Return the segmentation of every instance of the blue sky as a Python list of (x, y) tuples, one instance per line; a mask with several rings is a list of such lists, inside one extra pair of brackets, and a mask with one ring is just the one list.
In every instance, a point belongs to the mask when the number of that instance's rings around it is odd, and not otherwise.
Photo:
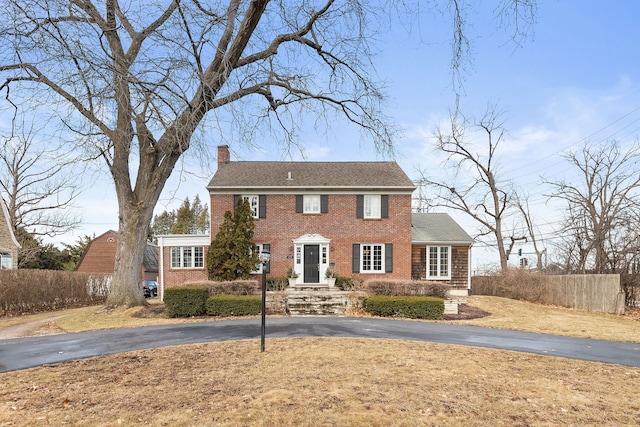
[[(640, 26), (636, 24), (640, 13), (640, 1), (540, 0), (537, 12), (537, 21), (528, 38), (519, 46), (509, 41), (509, 33), (496, 27), (496, 22), (490, 13), (493, 2), (473, 2), (474, 12), (469, 15), (472, 56), (464, 75), (464, 94), (459, 105), (466, 116), (481, 116), (489, 103), (503, 111), (508, 136), (499, 151), (500, 172), (504, 180), (511, 181), (529, 193), (542, 236), (551, 241), (559, 219), (557, 206), (546, 204), (541, 176), (554, 181), (572, 173), (560, 156), (565, 150), (579, 147), (586, 139), (597, 144), (612, 138), (631, 144), (640, 132)], [(385, 92), (389, 97), (388, 113), (403, 132), (397, 143), (397, 161), (411, 178), (418, 178), (417, 169), (425, 169), (436, 176), (441, 170), (441, 161), (431, 148), (433, 142), (431, 135), (438, 125), (444, 124), (454, 105), (450, 64), (449, 23), (436, 13), (425, 13), (411, 29), (396, 25), (375, 44), (380, 53), (374, 60), (379, 77), (386, 82)], [(301, 137), (305, 158), (310, 161), (389, 160), (375, 152), (372, 145), (360, 140), (358, 130), (344, 123), (337, 123), (327, 134), (317, 134), (311, 131)], [(76, 204), (82, 206), (83, 225), (72, 234), (55, 240), (70, 242), (85, 234), (98, 235), (109, 229), (117, 229), (116, 197), (109, 177), (94, 182), (92, 191), (85, 191)], [(216, 167), (204, 168), (192, 159), (185, 159), (185, 169), (191, 173), (176, 173), (166, 187), (155, 213), (176, 208), (185, 196), (192, 198), (197, 194), (208, 203), (205, 186)], [(231, 144), (233, 160), (280, 160), (288, 158), (276, 144), (265, 142), (262, 149), (249, 148), (239, 144)], [(479, 245), (474, 251), (474, 269), (482, 269), (498, 261), (492, 251)], [(477, 226), (458, 213), (452, 215), (473, 235)], [(301, 160), (301, 153), (294, 153), (293, 160)]]

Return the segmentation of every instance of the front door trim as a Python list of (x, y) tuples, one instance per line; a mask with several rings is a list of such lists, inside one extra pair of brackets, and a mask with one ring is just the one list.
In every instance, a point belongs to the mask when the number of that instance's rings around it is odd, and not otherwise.
[[(329, 265), (329, 246), (330, 240), (319, 234), (306, 234), (292, 241), (295, 249), (294, 264), (294, 270), (298, 275), (296, 284), (312, 283), (317, 284), (326, 284), (325, 272)], [(318, 259), (317, 264), (318, 264), (317, 279), (315, 271), (311, 276), (309, 270), (305, 271), (305, 266), (311, 261), (315, 262), (316, 255)], [(319, 254), (313, 255), (314, 260), (307, 260), (304, 258), (309, 256), (307, 251), (313, 246), (317, 246)]]

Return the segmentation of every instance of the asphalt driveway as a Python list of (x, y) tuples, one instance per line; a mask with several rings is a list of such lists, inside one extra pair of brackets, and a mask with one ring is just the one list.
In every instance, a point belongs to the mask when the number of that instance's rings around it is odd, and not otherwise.
[[(326, 317), (266, 318), (266, 351), (269, 351), (269, 338), (296, 337), (354, 337), (411, 340), (510, 350), (559, 357), (640, 367), (640, 344), (588, 339), (438, 323), (372, 318)], [(187, 344), (236, 340), (256, 340), (256, 347), (259, 348), (261, 325), (260, 319), (247, 319), (119, 329), (0, 340), (0, 373), (60, 362), (137, 350)]]

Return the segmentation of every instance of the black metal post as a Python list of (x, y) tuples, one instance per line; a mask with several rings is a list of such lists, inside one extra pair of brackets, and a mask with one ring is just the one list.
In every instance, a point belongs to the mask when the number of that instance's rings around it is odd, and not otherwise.
[(262, 307), (261, 330), (261, 352), (264, 352), (265, 348), (265, 337), (266, 305), (266, 267), (267, 263), (263, 261), (262, 270)]

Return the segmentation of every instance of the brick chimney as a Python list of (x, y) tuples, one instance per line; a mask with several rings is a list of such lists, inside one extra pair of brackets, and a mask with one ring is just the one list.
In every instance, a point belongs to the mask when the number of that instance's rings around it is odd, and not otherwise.
[(229, 149), (227, 145), (222, 145), (218, 146), (218, 168), (223, 164), (230, 162), (230, 154)]

